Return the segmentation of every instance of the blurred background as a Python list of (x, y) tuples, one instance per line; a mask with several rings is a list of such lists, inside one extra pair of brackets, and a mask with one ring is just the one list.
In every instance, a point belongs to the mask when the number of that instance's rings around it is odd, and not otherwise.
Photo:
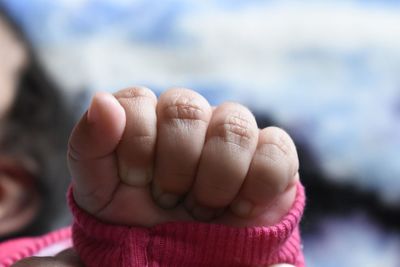
[(302, 178), (308, 192), (308, 205), (303, 223), (304, 247), (308, 266), (340, 266), (344, 267), (367, 266), (400, 267), (400, 2), (392, 0), (292, 1), (231, 0), (201, 1), (168, 0), (164, 1), (95, 0), (2, 0), (3, 5), (26, 33), (45, 69), (62, 89), (67, 103), (81, 113), (95, 90), (112, 91), (133, 85), (144, 85), (159, 93), (172, 86), (184, 86), (200, 92), (214, 105), (227, 101), (239, 101), (249, 106), (255, 113), (261, 125), (280, 125), (293, 135), (300, 153)]

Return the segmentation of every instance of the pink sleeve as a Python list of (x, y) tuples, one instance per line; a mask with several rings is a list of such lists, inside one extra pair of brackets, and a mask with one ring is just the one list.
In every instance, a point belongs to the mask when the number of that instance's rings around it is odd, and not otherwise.
[(0, 243), (0, 267), (7, 267), (24, 258), (28, 257), (33, 256), (49, 247), (57, 246), (58, 251), (71, 246), (71, 227), (67, 227), (46, 234), (42, 236), (36, 237), (29, 237), (19, 238), (7, 241)]
[(100, 222), (77, 206), (72, 196), (72, 189), (69, 190), (68, 199), (70, 207), (75, 218), (72, 229), (74, 247), (87, 267), (107, 266), (136, 267), (153, 267), (166, 266), (170, 267), (195, 266), (266, 266), (277, 263), (286, 263), (301, 267), (305, 267), (298, 225), (303, 212), (305, 201), (304, 189), (299, 182), (297, 186), (297, 193), (295, 201), (290, 211), (278, 224), (267, 227), (258, 227), (238, 228), (215, 224), (184, 222), (166, 223), (150, 228), (117, 226)]

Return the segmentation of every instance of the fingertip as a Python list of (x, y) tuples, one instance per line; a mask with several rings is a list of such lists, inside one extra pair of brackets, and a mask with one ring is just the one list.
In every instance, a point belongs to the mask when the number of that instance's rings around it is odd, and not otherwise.
[(87, 119), (89, 123), (94, 123), (99, 122), (99, 121), (102, 117), (104, 111), (111, 110), (115, 113), (119, 117), (121, 116), (125, 117), (125, 113), (123, 108), (119, 103), (117, 99), (111, 94), (106, 92), (96, 92), (92, 99), (91, 103), (88, 109), (87, 115)]
[(94, 123), (99, 120), (99, 110), (98, 112), (99, 100), (106, 96), (102, 96), (101, 93), (97, 92), (93, 97), (87, 111), (87, 121), (90, 123)]
[(87, 112), (76, 125), (71, 135), (69, 142), (70, 151), (69, 152), (73, 154), (75, 159), (81, 160), (100, 157), (109, 154), (117, 145), (124, 131), (126, 121), (126, 117), (124, 109), (115, 98), (115, 97), (108, 93), (100, 92), (95, 94), (89, 107)]
[(87, 117), (88, 122), (92, 124), (96, 124), (93, 128), (94, 131), (99, 131), (98, 134), (102, 135), (102, 139), (108, 137), (110, 140), (119, 141), (124, 131), (126, 123), (126, 117), (125, 110), (116, 98), (112, 94), (105, 92), (97, 92), (94, 96), (91, 104), (88, 110)]

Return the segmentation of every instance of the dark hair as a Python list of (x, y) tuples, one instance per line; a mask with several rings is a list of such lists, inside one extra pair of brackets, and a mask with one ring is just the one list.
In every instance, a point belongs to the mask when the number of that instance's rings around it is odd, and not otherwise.
[(38, 167), (36, 175), (42, 199), (41, 209), (35, 220), (17, 235), (31, 235), (43, 233), (68, 223), (69, 218), (65, 202), (65, 194), (69, 181), (68, 172), (65, 158), (68, 136), (73, 124), (73, 117), (56, 85), (49, 77), (44, 70), (36, 56), (33, 48), (14, 19), (10, 15), (4, 7), (0, 5), (0, 18), (4, 20), (13, 32), (25, 45), (29, 61), (20, 76), (16, 99), (9, 113), (4, 127), (5, 133), (0, 142), (0, 148), (3, 153), (18, 157), (27, 157), (35, 162)]

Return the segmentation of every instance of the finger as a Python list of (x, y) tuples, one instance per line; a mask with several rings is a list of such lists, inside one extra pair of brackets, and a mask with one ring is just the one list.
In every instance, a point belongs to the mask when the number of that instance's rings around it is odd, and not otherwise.
[(153, 194), (155, 199), (161, 207), (169, 208), (173, 207), (177, 204), (180, 197), (188, 192), (194, 179), (198, 163), (204, 143), (208, 124), (211, 116), (211, 108), (207, 100), (197, 93), (187, 89), (171, 89), (161, 95), (157, 106), (158, 124), (157, 155), (156, 159), (155, 178), (153, 186)]
[(62, 263), (69, 264), (68, 266), (75, 267), (82, 267), (84, 266), (78, 255), (74, 249), (72, 248), (68, 249), (67, 249), (59, 253), (55, 256), (55, 260)]
[(17, 262), (10, 267), (53, 267), (55, 266), (54, 259), (51, 257), (28, 257), (30, 258), (21, 259), (23, 260)]
[(117, 155), (119, 167), (119, 176), (124, 183), (134, 186), (142, 186), (148, 183), (152, 178), (154, 150), (156, 141), (156, 123), (157, 121), (155, 107), (156, 107), (157, 99), (154, 93), (148, 89), (143, 87), (133, 88), (122, 90), (114, 94), (125, 111), (126, 117), (126, 126), (122, 137), (117, 149)]
[(111, 198), (113, 192), (119, 181), (114, 151), (118, 144), (122, 136), (125, 126), (125, 113), (123, 108), (115, 98), (111, 94), (105, 93), (97, 93), (94, 97), (88, 111), (81, 119), (74, 129), (69, 140), (68, 161), (73, 180), (74, 192), (74, 198), (81, 207), (93, 214), (103, 207)]
[(258, 136), (258, 128), (254, 117), (248, 109), (238, 104), (232, 103), (225, 103), (214, 110), (207, 132), (206, 142), (202, 153), (197, 175), (192, 192), (194, 203), (192, 199), (188, 198), (188, 207), (196, 218), (208, 220), (215, 216), (212, 209), (217, 209), (225, 207), (232, 201), (239, 190), (248, 170), (253, 154), (256, 148)]
[(79, 261), (79, 258), (75, 255), (68, 254), (70, 255), (64, 255), (60, 257), (56, 256), (57, 257), (32, 257), (26, 258), (12, 265), (12, 267), (81, 267), (85, 266)]
[(240, 191), (236, 198), (233, 202), (231, 206), (232, 211), (237, 215), (243, 217), (253, 217), (259, 215), (263, 212), (272, 204), (274, 200), (291, 186), (294, 186), (294, 182), (299, 166), (298, 158), (295, 146), (289, 135), (281, 129), (276, 127), (269, 127), (260, 131), (257, 148), (252, 160), (248, 173)]

